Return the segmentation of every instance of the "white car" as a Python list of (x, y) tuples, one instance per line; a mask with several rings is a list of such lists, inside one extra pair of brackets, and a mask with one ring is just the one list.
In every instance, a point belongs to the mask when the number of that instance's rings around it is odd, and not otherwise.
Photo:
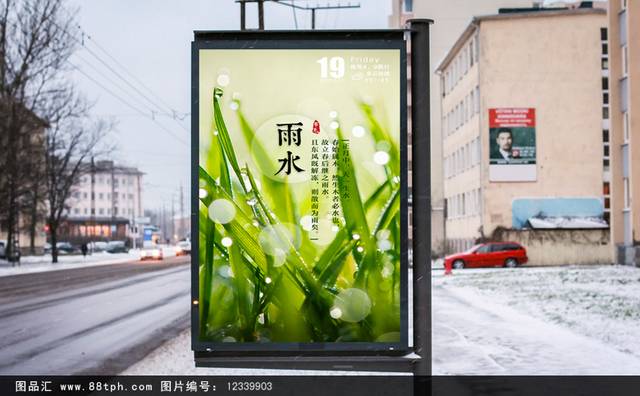
[(158, 246), (148, 246), (140, 249), (140, 260), (148, 260), (146, 259), (155, 260), (162, 260), (163, 258), (163, 254), (162, 247)]
[(176, 256), (186, 255), (190, 255), (191, 253), (191, 243), (188, 241), (181, 241), (176, 245), (175, 250)]

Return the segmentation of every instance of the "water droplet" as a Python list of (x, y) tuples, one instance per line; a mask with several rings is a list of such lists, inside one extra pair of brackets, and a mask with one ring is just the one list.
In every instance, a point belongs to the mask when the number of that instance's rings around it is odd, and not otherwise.
[(352, 237), (354, 240), (358, 240), (360, 239), (360, 235), (356, 233), (355, 232), (352, 236)]
[(239, 109), (239, 105), (237, 101), (232, 101), (229, 105), (230, 109), (234, 111), (237, 111)]
[(330, 126), (331, 129), (335, 129), (334, 130), (339, 128), (339, 123), (336, 121), (332, 121), (329, 126)]
[(365, 131), (366, 132), (364, 127), (359, 125), (357, 125), (353, 127), (351, 132), (354, 137), (362, 137), (365, 135)]
[(246, 201), (249, 206), (253, 206), (257, 204), (258, 200), (256, 198), (252, 198)]
[(379, 151), (384, 151), (388, 153), (391, 149), (391, 144), (388, 142), (383, 140), (376, 142), (376, 150)]
[(235, 218), (236, 212), (235, 205), (231, 202), (225, 199), (217, 199), (212, 202), (209, 207), (209, 217), (215, 222), (222, 224), (226, 224), (230, 222)]
[(241, 97), (241, 94), (238, 92), (234, 92), (232, 95), (232, 99), (236, 101), (239, 101)]
[(218, 270), (219, 275), (225, 278), (230, 278), (233, 274), (231, 269), (230, 266), (226, 265), (222, 265)]
[(384, 240), (389, 239), (390, 235), (390, 231), (386, 229), (381, 229), (383, 230), (379, 230), (376, 234), (377, 239), (380, 240)]
[(269, 284), (273, 281), (272, 280), (270, 277), (266, 277), (265, 279), (265, 283), (268, 284)]
[(348, 322), (358, 322), (366, 318), (369, 314), (372, 306), (371, 301), (367, 293), (360, 289), (354, 288), (350, 288), (344, 290), (337, 295), (334, 302), (334, 309), (337, 308), (341, 310), (341, 320)]
[(383, 151), (377, 151), (374, 155), (374, 162), (377, 164), (381, 165), (385, 165), (389, 162), (390, 158), (389, 154), (387, 152)]
[(378, 249), (381, 251), (386, 251), (391, 249), (392, 248), (392, 244), (389, 240), (385, 239), (383, 240), (378, 240), (377, 245)]
[(359, 252), (362, 253), (364, 250), (365, 249), (361, 246), (359, 246), (355, 249)]
[(264, 318), (264, 314), (263, 313), (259, 315), (257, 320), (260, 324), (264, 324), (265, 322)]
[(337, 233), (339, 231), (339, 227), (336, 225), (332, 225), (331, 230), (335, 233)]
[(206, 190), (201, 188), (200, 190), (199, 188), (199, 198), (202, 199), (206, 198), (208, 194)]
[(338, 112), (336, 111), (330, 111), (329, 113), (329, 117), (333, 119), (336, 119), (338, 116)]
[(342, 315), (342, 312), (340, 308), (336, 307), (335, 307), (330, 310), (330, 316), (335, 319), (339, 319)]
[(218, 85), (222, 87), (226, 87), (230, 82), (230, 76), (227, 74), (219, 74), (216, 81)]
[(221, 244), (226, 247), (230, 247), (233, 243), (233, 241), (232, 239), (228, 237), (223, 237), (221, 241)]

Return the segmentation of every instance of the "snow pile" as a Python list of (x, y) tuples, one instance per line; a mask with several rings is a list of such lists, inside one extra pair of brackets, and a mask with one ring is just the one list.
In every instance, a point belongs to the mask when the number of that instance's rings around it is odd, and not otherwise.
[[(116, 253), (98, 252), (84, 257), (81, 255), (58, 255), (58, 263), (54, 264), (51, 263), (52, 258), (50, 254), (46, 254), (41, 256), (25, 256), (21, 258), (20, 265), (14, 265), (4, 260), (0, 260), (0, 276), (4, 276), (15, 275), (25, 273), (31, 273), (76, 268), (99, 265), (123, 263), (139, 259), (139, 250), (133, 249), (126, 253)], [(173, 247), (165, 246), (163, 250), (164, 257), (168, 257), (175, 256), (175, 251)]]
[[(640, 374), (640, 272), (637, 268), (622, 266), (574, 267), (547, 268), (486, 269), (454, 271), (454, 276), (444, 277), (440, 271), (434, 272), (432, 279), (434, 320), (434, 371), (442, 373), (503, 374)], [(456, 351), (464, 359), (455, 359)]]

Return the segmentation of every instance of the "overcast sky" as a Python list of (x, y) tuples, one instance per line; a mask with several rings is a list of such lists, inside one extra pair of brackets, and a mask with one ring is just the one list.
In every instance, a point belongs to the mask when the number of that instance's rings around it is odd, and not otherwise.
[[(143, 198), (145, 208), (157, 209), (164, 203), (169, 209), (173, 196), (177, 210), (181, 182), (184, 187), (186, 212), (188, 206), (190, 151), (190, 132), (190, 45), (194, 30), (239, 30), (239, 5), (232, 0), (70, 0), (69, 5), (79, 7), (78, 22), (84, 35), (84, 46), (80, 47), (72, 61), (81, 71), (73, 73), (79, 87), (88, 97), (96, 102), (93, 112), (96, 116), (112, 117), (118, 121), (117, 129), (110, 137), (119, 147), (115, 157), (118, 162), (134, 166), (145, 172)], [(361, 8), (317, 12), (316, 26), (320, 29), (386, 28), (392, 0), (361, 0)], [(272, 3), (265, 3), (265, 29), (296, 29), (296, 20), (299, 29), (310, 29), (310, 14), (297, 10), (295, 20), (292, 8)], [(257, 6), (247, 4), (247, 27), (257, 27)], [(316, 1), (297, 0), (296, 3), (315, 5)], [(333, 0), (323, 0), (320, 4), (339, 4)], [(175, 111), (176, 117), (169, 116)], [(155, 122), (151, 117), (153, 111)]]

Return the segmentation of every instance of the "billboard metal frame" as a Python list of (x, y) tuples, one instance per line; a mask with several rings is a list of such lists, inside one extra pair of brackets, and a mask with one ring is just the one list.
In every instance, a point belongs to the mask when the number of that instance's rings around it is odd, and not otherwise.
[[(199, 247), (198, 188), (199, 142), (199, 51), (206, 49), (400, 49), (400, 100), (401, 192), (401, 227), (403, 231), (401, 239), (401, 339), (399, 343), (367, 343), (363, 342), (341, 343), (220, 343), (199, 341), (199, 259), (193, 259), (191, 268), (192, 288), (191, 319), (192, 323), (192, 346), (197, 366), (220, 367), (253, 367), (363, 370), (413, 371), (430, 359), (430, 344), (428, 356), (419, 356), (412, 352), (423, 351), (425, 337), (419, 337), (415, 332), (422, 332), (423, 321), (427, 321), (430, 329), (429, 296), (423, 292), (425, 285), (430, 286), (427, 277), (413, 266), (413, 310), (414, 336), (411, 348), (408, 338), (408, 274), (409, 270), (408, 209), (408, 198), (407, 125), (407, 70), (406, 37), (408, 30), (392, 30), (324, 31), (195, 31), (192, 47), (191, 91), (192, 95), (191, 186), (191, 230), (194, 258), (198, 257)], [(416, 206), (422, 195), (416, 195), (416, 148), (419, 155), (427, 159), (426, 177), (419, 184), (427, 184), (429, 172), (428, 158), (422, 146), (416, 146), (416, 121), (413, 128), (413, 194), (414, 260), (418, 261), (422, 255), (415, 243), (430, 250), (430, 238), (420, 229), (416, 228), (416, 215), (428, 226), (429, 212)], [(426, 69), (421, 71), (426, 75), (428, 71), (428, 21), (426, 21), (426, 52)], [(426, 129), (418, 135), (424, 134), (428, 144), (429, 132), (428, 110)], [(425, 104), (429, 106), (427, 86)], [(415, 93), (415, 82), (412, 77), (412, 90)], [(411, 49), (415, 64), (415, 49)], [(416, 75), (416, 68), (412, 68), (412, 76)]]

